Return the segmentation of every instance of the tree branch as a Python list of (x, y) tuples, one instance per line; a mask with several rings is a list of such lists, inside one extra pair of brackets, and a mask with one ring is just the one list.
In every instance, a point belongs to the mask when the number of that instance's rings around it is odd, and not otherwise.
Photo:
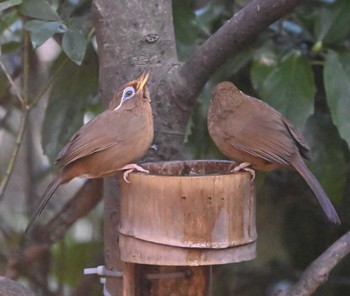
[(311, 295), (316, 289), (328, 279), (328, 275), (333, 268), (350, 252), (350, 231), (349, 231), (329, 247), (325, 252), (309, 265), (309, 267), (304, 271), (299, 280), (287, 293), (281, 292), (275, 296), (307, 296)]
[(1, 201), (3, 197), (9, 181), (11, 177), (19, 152), (23, 139), (25, 132), (28, 117), (29, 113), (27, 110), (24, 110), (21, 115), (21, 119), (18, 132), (17, 133), (15, 145), (13, 149), (12, 154), (8, 163), (5, 175), (1, 181), (0, 184), (0, 199)]
[(177, 74), (183, 88), (178, 88), (179, 94), (177, 95), (181, 98), (183, 93), (188, 94), (184, 97), (190, 100), (187, 104), (192, 105), (197, 97), (192, 95), (199, 92), (210, 77), (216, 70), (220, 66), (228, 59), (248, 44), (270, 25), (277, 20), (293, 11), (296, 6), (300, 4), (301, 0), (254, 0), (237, 13), (229, 20), (216, 32), (201, 45), (179, 70)]
[(103, 180), (101, 179), (91, 179), (86, 181), (73, 198), (67, 202), (61, 210), (49, 221), (45, 227), (50, 234), (48, 238), (50, 242), (54, 243), (61, 239), (65, 234), (68, 228), (72, 225), (79, 219), (87, 215), (99, 202), (102, 198)]
[[(26, 129), (28, 116), (29, 115), (28, 96), (29, 98), (28, 91), (29, 69), (29, 36), (28, 32), (24, 32), (23, 35), (23, 82), (23, 96), (15, 83), (10, 74), (1, 60), (0, 61), (0, 66), (2, 69), (10, 84), (13, 88), (19, 101), (20, 101), (22, 111), (20, 125), (17, 133), (15, 145), (10, 159), (7, 166), (6, 173), (4, 177), (1, 181), (0, 188), (0, 201), (3, 197), (14, 168), (16, 162)], [(0, 57), (1, 55), (1, 47), (0, 49)]]
[(44, 226), (34, 228), (32, 232), (32, 240), (28, 241), (26, 245), (19, 250), (12, 252), (9, 257), (5, 273), (6, 277), (13, 279), (17, 277), (19, 272), (23, 272), (26, 268), (40, 257), (55, 243), (63, 237), (69, 227), (73, 224), (80, 218), (84, 216), (95, 207), (102, 197), (102, 179), (91, 179), (86, 182), (71, 200), (67, 202), (59, 213)]
[[(23, 97), (19, 89), (9, 73), (6, 68), (4, 64), (0, 58), (0, 66), (8, 80), (16, 95), (19, 101), (24, 108), (26, 108)], [(0, 56), (2, 55), (1, 50), (1, 46), (0, 49)]]

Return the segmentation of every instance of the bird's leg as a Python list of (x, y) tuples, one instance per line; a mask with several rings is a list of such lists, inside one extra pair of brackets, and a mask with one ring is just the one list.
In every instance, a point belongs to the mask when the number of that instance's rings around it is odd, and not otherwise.
[(129, 164), (122, 167), (121, 170), (126, 170), (123, 175), (123, 180), (124, 178), (125, 182), (130, 183), (130, 181), (128, 179), (128, 175), (135, 170), (139, 172), (148, 173), (149, 173), (149, 171), (136, 164)]
[(255, 178), (255, 171), (252, 169), (248, 167), (252, 164), (251, 163), (245, 162), (243, 162), (236, 166), (231, 170), (231, 172), (236, 173), (237, 173), (242, 170), (249, 172), (251, 176), (251, 182), (253, 182)]

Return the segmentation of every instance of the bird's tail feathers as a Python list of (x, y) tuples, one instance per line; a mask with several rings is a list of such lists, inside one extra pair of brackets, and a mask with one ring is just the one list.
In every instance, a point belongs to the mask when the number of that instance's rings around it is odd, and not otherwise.
[(333, 223), (338, 225), (342, 224), (335, 209), (328, 197), (326, 193), (318, 181), (307, 167), (304, 162), (301, 158), (296, 158), (298, 159), (292, 163), (294, 167), (305, 180), (312, 190), (317, 200), (325, 214), (328, 220)]
[(27, 234), (35, 222), (36, 220), (41, 214), (47, 204), (54, 193), (58, 187), (62, 182), (62, 178), (58, 176), (58, 178), (51, 182), (50, 184), (42, 196), (35, 211), (32, 216), (26, 228), (25, 233), (26, 234)]

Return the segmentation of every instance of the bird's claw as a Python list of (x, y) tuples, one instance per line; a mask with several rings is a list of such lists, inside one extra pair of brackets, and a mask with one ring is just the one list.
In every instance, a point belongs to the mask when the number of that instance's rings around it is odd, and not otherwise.
[(130, 183), (130, 181), (128, 179), (129, 174), (134, 171), (136, 170), (136, 171), (145, 173), (149, 173), (149, 171), (136, 164), (127, 164), (129, 165), (125, 165), (121, 170), (126, 170), (123, 175), (123, 178), (125, 182)]
[(249, 172), (251, 176), (251, 182), (253, 182), (255, 178), (255, 171), (252, 169), (248, 167), (251, 165), (251, 164), (247, 162), (243, 162), (236, 166), (231, 170), (231, 172), (236, 173), (237, 173), (242, 170)]

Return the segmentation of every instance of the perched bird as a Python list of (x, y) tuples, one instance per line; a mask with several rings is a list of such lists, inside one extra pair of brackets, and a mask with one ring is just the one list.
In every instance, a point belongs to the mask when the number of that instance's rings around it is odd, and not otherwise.
[(127, 83), (118, 91), (107, 109), (92, 120), (86, 124), (82, 126), (61, 151), (58, 155), (56, 161), (60, 167), (60, 172), (58, 176), (48, 187), (41, 198), (38, 206), (27, 227), (26, 232), (27, 232), (41, 213), (51, 197), (59, 185), (69, 182), (76, 177), (95, 178), (99, 178), (116, 174), (120, 171), (125, 170), (124, 176), (124, 180), (128, 182), (127, 177), (130, 172), (134, 170), (145, 172), (149, 172), (141, 167), (133, 163), (144, 155), (152, 143), (154, 131), (153, 126), (153, 118), (148, 87), (146, 86), (150, 73), (149, 71), (144, 71), (137, 79)]
[(241, 92), (235, 85), (230, 82), (221, 82), (214, 89), (208, 113), (208, 128), (211, 138), (222, 153), (239, 164), (233, 171), (237, 171), (241, 169), (253, 170), (269, 171), (282, 168), (295, 169), (304, 179), (312, 190), (329, 221), (335, 224), (340, 224), (340, 220), (333, 206), (323, 188), (304, 163), (303, 158), (310, 159), (310, 149), (304, 138), (284, 116), (264, 102)]

